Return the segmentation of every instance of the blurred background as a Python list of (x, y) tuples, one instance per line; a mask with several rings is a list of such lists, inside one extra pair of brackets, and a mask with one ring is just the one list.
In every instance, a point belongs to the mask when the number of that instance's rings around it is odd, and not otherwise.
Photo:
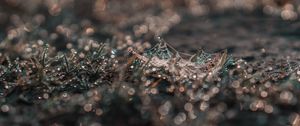
[(14, 40), (14, 42), (29, 42), (34, 39), (39, 39), (45, 41), (55, 46), (60, 50), (64, 50), (67, 43), (83, 43), (80, 38), (87, 38), (101, 42), (115, 37), (118, 46), (126, 48), (124, 44), (130, 40), (141, 43), (148, 42), (153, 43), (154, 36), (161, 36), (171, 43), (181, 51), (195, 52), (199, 48), (203, 48), (209, 51), (216, 51), (227, 48), (233, 55), (240, 56), (252, 55), (258, 49), (270, 49), (271, 53), (281, 50), (282, 53), (291, 53), (290, 50), (286, 52), (286, 46), (298, 46), (298, 41), (300, 4), (299, 0), (142, 0), (79, 0), (27, 0), (26, 2), (21, 0), (2, 0), (0, 3), (0, 41), (7, 39)]
[[(253, 64), (253, 68), (246, 70), (255, 73), (257, 68), (262, 69), (274, 70), (265, 59), (269, 58), (275, 64), (283, 59), (289, 63), (290, 59), (299, 61), (300, 37), (300, 0), (295, 0), (0, 0), (0, 58), (4, 60), (9, 56), (18, 60), (31, 59), (27, 52), (35, 53), (35, 48), (50, 44), (49, 52), (54, 52), (71, 50), (72, 53), (78, 51), (79, 57), (84, 59), (84, 51), (88, 52), (92, 46), (103, 42), (108, 44), (119, 51), (117, 56), (124, 56), (128, 47), (134, 47), (138, 52), (142, 52), (158, 42), (154, 39), (159, 36), (164, 39), (180, 52), (195, 53), (198, 49), (202, 49), (209, 53), (226, 49), (235, 58), (242, 58), (244, 65)], [(220, 101), (219, 112), (213, 107), (206, 113), (199, 112), (197, 120), (189, 122), (184, 125), (210, 124), (218, 123), (226, 125), (238, 124), (251, 125), (260, 125), (271, 124), (285, 125), (289, 122), (296, 122), (294, 126), (299, 125), (300, 116), (294, 111), (300, 109), (297, 101), (290, 106), (279, 106), (278, 109), (268, 106), (272, 109), (265, 110), (267, 114), (260, 112), (259, 116), (250, 110), (241, 111), (239, 102), (228, 93), (230, 97), (219, 96), (216, 100), (216, 104)], [(114, 107), (110, 112), (103, 115), (104, 123), (120, 126), (125, 125), (165, 125), (180, 124), (188, 117), (180, 112), (178, 118), (184, 117), (183, 121), (170, 124), (168, 121), (161, 123), (163, 119), (155, 115), (167, 113), (163, 109), (155, 108), (154, 116), (145, 114), (142, 102), (150, 102), (147, 96), (139, 101), (128, 102), (116, 96), (110, 95), (108, 88), (99, 88), (103, 94), (108, 94), (104, 99), (110, 99), (101, 103), (110, 102)], [(47, 125), (57, 120), (69, 124), (77, 124), (74, 120), (91, 123), (87, 120), (83, 120), (90, 115), (92, 119), (99, 120), (98, 116), (93, 116), (88, 112), (85, 116), (76, 108), (68, 113), (60, 112), (74, 103), (68, 102), (62, 108), (59, 101), (54, 104), (53, 110), (44, 109), (42, 116), (43, 120), (38, 120), (33, 112), (41, 112), (37, 104), (17, 103), (20, 116), (11, 115), (1, 121), (11, 121), (13, 125), (16, 120), (20, 122), (30, 120), (32, 124), (37, 122)], [(151, 95), (153, 101), (158, 100), (152, 106), (171, 106), (170, 104), (180, 106), (179, 110), (175, 110), (176, 114), (183, 109), (189, 109), (193, 105), (183, 98), (163, 94), (164, 98)], [(299, 90), (292, 90), (298, 93), (294, 96), (288, 91), (284, 91), (280, 95), (275, 93), (268, 102), (277, 104), (277, 100), (272, 100), (272, 97), (291, 100), (299, 97)], [(249, 102), (254, 101), (254, 111), (258, 110), (255, 105), (261, 105), (260, 99), (256, 102), (256, 97), (260, 98), (260, 94), (253, 93), (255, 98), (245, 96), (241, 97), (241, 101)], [(247, 88), (247, 93), (260, 83), (261, 88), (256, 88), (258, 93), (266, 85), (270, 87), (272, 81), (266, 83), (253, 81), (254, 87)], [(86, 112), (92, 111), (92, 104), (85, 104), (78, 102)], [(239, 66), (237, 71), (242, 79), (247, 67)], [(9, 106), (1, 105), (1, 112), (9, 111)], [(201, 103), (199, 108), (204, 110), (210, 106)], [(227, 115), (220, 115), (227, 109), (223, 106), (229, 107)], [(100, 109), (95, 111), (100, 116), (104, 112)], [(62, 98), (69, 97), (67, 93), (62, 93)], [(285, 65), (280, 64), (276, 68), (280, 69)], [(173, 116), (168, 120), (179, 120)], [(85, 101), (85, 94), (79, 97)], [(211, 118), (207, 123), (204, 117)], [(221, 100), (228, 101), (228, 106)], [(47, 107), (48, 102), (41, 102)], [(169, 103), (165, 99), (174, 100)], [(218, 120), (226, 116), (226, 120)], [(239, 89), (244, 90), (236, 83)], [(28, 113), (32, 116), (23, 116)], [(73, 95), (77, 101), (77, 95)], [(98, 123), (92, 126), (99, 126)], [(6, 117), (5, 112), (2, 117)], [(283, 112), (279, 111), (282, 107)], [(130, 92), (134, 94), (135, 90)], [(275, 90), (279, 90), (276, 86)], [(241, 90), (233, 90), (238, 92)], [(52, 124), (57, 126), (60, 124)]]

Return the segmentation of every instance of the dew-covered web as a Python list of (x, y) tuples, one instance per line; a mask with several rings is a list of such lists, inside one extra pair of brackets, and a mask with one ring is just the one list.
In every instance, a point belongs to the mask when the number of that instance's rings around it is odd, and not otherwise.
[(211, 60), (212, 56), (211, 54), (207, 53), (202, 50), (201, 50), (196, 54), (194, 54), (196, 55), (192, 57), (191, 61), (197, 63), (195, 64), (200, 64), (200, 65), (204, 64), (208, 61)]
[(166, 43), (161, 41), (159, 42), (161, 43), (159, 43), (149, 50), (144, 53), (145, 56), (147, 57), (151, 57), (156, 56), (161, 59), (170, 59), (173, 55), (173, 54), (168, 48)]

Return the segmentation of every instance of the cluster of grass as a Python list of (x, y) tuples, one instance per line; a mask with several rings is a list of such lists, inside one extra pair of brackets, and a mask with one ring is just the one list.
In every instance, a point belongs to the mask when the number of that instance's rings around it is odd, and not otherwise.
[[(222, 64), (223, 69), (219, 69), (211, 79), (203, 78), (195, 78), (187, 76), (182, 79), (175, 79), (179, 76), (177, 72), (172, 73), (166, 66), (155, 67), (156, 63), (150, 64), (148, 62), (165, 61), (172, 61), (172, 56), (167, 54), (176, 54), (167, 46), (163, 48), (156, 46), (142, 54), (136, 54), (149, 60), (145, 62), (124, 50), (114, 49), (109, 42), (105, 44), (92, 42), (83, 49), (73, 47), (63, 52), (56, 51), (54, 47), (39, 40), (30, 44), (16, 45), (8, 40), (2, 42), (0, 62), (0, 88), (1, 124), (6, 125), (196, 125), (200, 124), (209, 125), (226, 124), (224, 125), (239, 124), (244, 125), (244, 121), (248, 122), (254, 119), (260, 121), (249, 123), (259, 125), (279, 125), (290, 124), (298, 121), (299, 115), (297, 114), (299, 102), (297, 96), (299, 96), (298, 66), (296, 62), (283, 59), (270, 59), (265, 61), (250, 63), (240, 59), (226, 59), (227, 63)], [(214, 55), (203, 52), (199, 55), (191, 55), (197, 64), (207, 67)], [(210, 71), (207, 69), (201, 72), (210, 75)], [(24, 50), (13, 50), (17, 47), (24, 47)], [(152, 61), (153, 57), (160, 59)], [(180, 66), (175, 69), (182, 69)]]

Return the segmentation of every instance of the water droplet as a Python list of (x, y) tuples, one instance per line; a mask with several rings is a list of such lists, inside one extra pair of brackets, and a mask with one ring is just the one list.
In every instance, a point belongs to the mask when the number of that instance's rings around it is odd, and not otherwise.
[(85, 56), (85, 54), (84, 53), (80, 53), (79, 56), (80, 58), (84, 58)]
[(62, 96), (63, 97), (65, 98), (68, 97), (68, 93), (63, 93)]
[(182, 86), (180, 86), (179, 89), (180, 92), (184, 92), (185, 90), (186, 89)]
[(184, 109), (189, 112), (193, 110), (193, 105), (191, 103), (187, 103), (184, 105)]
[(203, 95), (202, 99), (205, 101), (209, 101), (210, 97), (208, 94), (204, 94), (206, 95)]
[(92, 110), (92, 104), (85, 104), (84, 107), (84, 111), (89, 112)]
[(114, 49), (112, 51), (111, 49), (111, 54), (115, 55), (117, 51)]
[(179, 125), (183, 123), (186, 119), (186, 114), (182, 112), (178, 114), (174, 119), (174, 123), (177, 125)]
[(157, 76), (160, 78), (163, 76), (160, 74)]
[(209, 106), (210, 105), (206, 102), (202, 102), (200, 105), (200, 109), (201, 111), (205, 111)]
[(49, 98), (49, 94), (48, 93), (44, 93), (43, 96), (44, 99), (48, 99)]
[(99, 108), (97, 109), (96, 109), (95, 113), (97, 116), (101, 116), (103, 114), (103, 110)]
[(298, 70), (297, 73), (297, 75), (300, 75), (300, 70)]
[(290, 91), (284, 91), (280, 93), (280, 100), (283, 102), (288, 104), (291, 103), (292, 100), (294, 96), (293, 95)]
[(216, 94), (220, 91), (218, 87), (213, 87), (212, 89), (212, 93), (215, 94)]
[(172, 105), (170, 101), (166, 101), (164, 104), (159, 107), (158, 111), (162, 116), (166, 116), (169, 112), (172, 106)]
[(192, 111), (188, 113), (189, 118), (192, 119), (196, 119), (197, 117), (197, 115), (195, 115), (194, 111)]
[(130, 88), (128, 91), (129, 96), (130, 95), (134, 95), (135, 93), (135, 89), (134, 88)]
[(268, 93), (266, 91), (262, 91), (260, 94), (262, 98), (263, 97), (264, 98), (268, 96)]
[(194, 74), (193, 77), (193, 79), (196, 79), (197, 77), (198, 76)]
[(269, 66), (268, 69), (270, 71), (274, 70), (273, 69), (273, 67)]
[(89, 51), (90, 50), (90, 46), (85, 46), (84, 49), (85, 51)]
[(155, 70), (156, 72), (156, 68), (152, 68), (153, 73)]
[(266, 105), (264, 109), (265, 112), (267, 113), (271, 113), (275, 110), (274, 109), (271, 105)]
[(157, 94), (158, 92), (159, 91), (155, 88), (153, 88), (149, 91), (153, 94)]
[(4, 112), (8, 112), (10, 109), (11, 108), (7, 105), (2, 105), (1, 107), (1, 111)]
[(235, 88), (236, 88), (240, 87), (240, 82), (238, 81), (233, 81), (232, 83), (232, 87)]

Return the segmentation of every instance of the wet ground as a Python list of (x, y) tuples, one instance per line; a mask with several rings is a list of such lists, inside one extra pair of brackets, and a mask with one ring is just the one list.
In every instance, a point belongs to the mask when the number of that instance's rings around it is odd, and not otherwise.
[[(254, 125), (261, 126), (282, 126), (287, 125), (300, 126), (300, 68), (300, 26), (299, 19), (293, 15), (267, 14), (263, 8), (277, 8), (281, 11), (285, 10), (290, 14), (296, 13), (298, 5), (288, 0), (270, 1), (263, 4), (249, 1), (244, 5), (236, 1), (204, 1), (200, 4), (192, 0), (184, 2), (180, 1), (159, 0), (131, 1), (126, 2), (115, 0), (109, 2), (105, 0), (89, 1), (38, 1), (30, 0), (31, 4), (14, 1), (0, 1), (0, 126), (28, 126), (119, 126), (182, 126), (215, 125), (226, 126), (237, 125), (250, 126)], [(169, 71), (164, 68), (155, 68), (145, 65), (141, 67), (132, 63), (144, 63), (132, 58), (134, 55), (127, 50), (133, 50), (142, 56), (145, 51), (157, 44), (157, 36), (163, 39), (171, 46), (170, 50), (193, 54), (202, 49), (209, 55), (226, 49), (230, 57), (219, 72), (211, 79), (202, 78), (194, 80), (189, 77), (180, 80), (164, 79), (177, 76), (173, 72), (166, 72), (166, 77), (157, 76), (147, 73), (147, 69), (160, 72)], [(250, 6), (250, 10), (239, 8), (239, 6), (246, 8)], [(222, 9), (222, 5), (226, 5), (227, 9)], [(207, 8), (211, 9), (208, 13)]]

